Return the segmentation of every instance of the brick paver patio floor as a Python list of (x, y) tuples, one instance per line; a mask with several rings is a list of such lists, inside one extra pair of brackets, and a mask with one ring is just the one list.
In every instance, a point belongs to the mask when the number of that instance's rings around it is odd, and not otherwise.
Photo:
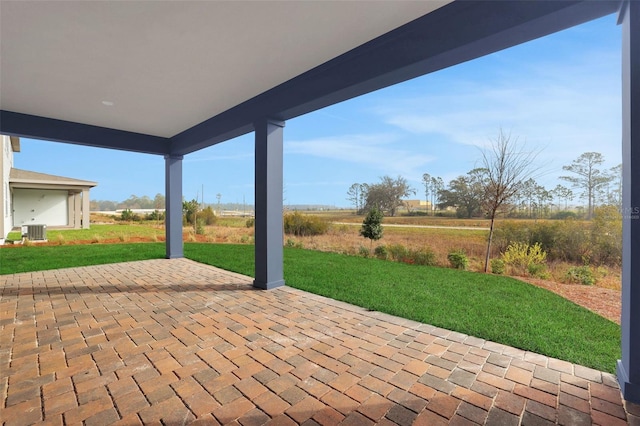
[(472, 337), (341, 303), (286, 287), (267, 292), (253, 289), (249, 278), (183, 259), (136, 262), (0, 276), (0, 417), (5, 425), (50, 424), (67, 425), (148, 424), (335, 425), (401, 424), (430, 425), (449, 424), (530, 425), (639, 424), (640, 406), (623, 403), (615, 377), (605, 373)]

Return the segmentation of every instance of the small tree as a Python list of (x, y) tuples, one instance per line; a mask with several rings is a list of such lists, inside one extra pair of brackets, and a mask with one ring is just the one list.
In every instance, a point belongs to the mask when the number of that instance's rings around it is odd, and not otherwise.
[(378, 240), (382, 238), (383, 234), (383, 229), (382, 225), (383, 215), (382, 211), (376, 207), (372, 207), (367, 214), (367, 215), (363, 221), (362, 227), (360, 231), (360, 235), (366, 238), (370, 239), (370, 245), (372, 246), (374, 240)]
[(484, 195), (484, 208), (490, 221), (490, 225), (485, 258), (484, 272), (488, 271), (490, 252), (494, 228), (495, 219), (499, 209), (507, 202), (514, 197), (521, 188), (521, 182), (530, 177), (532, 173), (532, 162), (536, 159), (537, 153), (524, 150), (524, 146), (519, 148), (517, 139), (513, 140), (510, 134), (505, 134), (501, 129), (496, 139), (493, 140), (490, 148), (482, 152), (482, 163), (486, 174), (482, 184)]

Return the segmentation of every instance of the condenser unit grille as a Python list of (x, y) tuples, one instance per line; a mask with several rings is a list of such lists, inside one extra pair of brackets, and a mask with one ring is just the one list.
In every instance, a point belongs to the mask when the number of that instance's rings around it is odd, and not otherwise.
[(27, 225), (27, 238), (32, 241), (46, 240), (46, 225), (39, 224), (37, 225)]

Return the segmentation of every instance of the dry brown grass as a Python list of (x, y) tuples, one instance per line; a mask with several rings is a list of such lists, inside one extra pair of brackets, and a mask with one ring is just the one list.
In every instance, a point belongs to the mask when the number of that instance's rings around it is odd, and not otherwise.
[[(443, 229), (425, 228), (397, 228), (388, 226), (384, 228), (384, 237), (380, 240), (372, 243), (359, 235), (359, 226), (351, 225), (337, 225), (333, 224), (327, 234), (319, 236), (301, 237), (285, 235), (285, 244), (316, 250), (336, 252), (354, 255), (358, 254), (361, 247), (371, 250), (380, 245), (391, 245), (400, 244), (410, 249), (419, 249), (428, 248), (434, 252), (439, 266), (448, 267), (447, 254), (453, 250), (463, 250), (469, 258), (469, 270), (483, 272), (487, 232), (478, 230)], [(597, 286), (610, 289), (620, 290), (621, 276), (620, 268), (610, 267), (596, 267), (595, 271), (597, 279)], [(575, 265), (562, 262), (552, 262), (547, 265), (550, 281), (561, 283), (565, 282), (565, 276), (568, 269)], [(495, 246), (492, 250), (492, 259), (501, 256)]]
[[(314, 250), (336, 252), (354, 255), (359, 254), (361, 247), (372, 251), (377, 245), (394, 245), (399, 244), (414, 250), (427, 248), (434, 252), (439, 266), (448, 267), (447, 254), (453, 250), (463, 250), (469, 258), (469, 269), (478, 272), (483, 270), (487, 231), (476, 229), (402, 227), (384, 226), (384, 238), (372, 243), (358, 234), (363, 217), (348, 211), (337, 212), (303, 212), (307, 214), (318, 215), (331, 222), (339, 222), (331, 225), (327, 234), (318, 236), (301, 237), (285, 235), (282, 243)], [(185, 241), (200, 242), (245, 244), (254, 243), (254, 229), (245, 227), (247, 218), (220, 218), (216, 225), (205, 227), (205, 235), (196, 235), (192, 229), (185, 228)], [(385, 217), (384, 225), (396, 224), (403, 225), (480, 228), (488, 227), (488, 221), (483, 219), (461, 219), (419, 216), (403, 217)], [(620, 290), (621, 284), (621, 271), (619, 267), (596, 267), (595, 271), (598, 287)], [(546, 266), (550, 281), (563, 284), (568, 269), (575, 265), (562, 262), (551, 262)], [(122, 233), (118, 240), (125, 242), (133, 239)], [(96, 217), (92, 216), (92, 220), (109, 221), (109, 217)], [(500, 254), (494, 246), (491, 256), (496, 259)], [(154, 241), (164, 241), (164, 237), (155, 237)], [(99, 242), (110, 242), (106, 239)]]

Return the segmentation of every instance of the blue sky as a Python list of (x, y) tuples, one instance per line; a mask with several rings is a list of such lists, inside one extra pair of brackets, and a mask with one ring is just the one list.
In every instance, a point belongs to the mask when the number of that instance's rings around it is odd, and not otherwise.
[[(352, 183), (374, 183), (383, 175), (404, 176), (417, 192), (416, 198), (423, 198), (422, 173), (443, 177), (445, 183), (477, 166), (482, 148), (503, 129), (531, 149), (540, 150), (537, 161), (541, 171), (536, 181), (551, 190), (558, 183), (563, 167), (584, 152), (593, 151), (602, 153), (607, 161), (605, 168), (621, 163), (621, 103), (620, 60), (621, 28), (615, 24), (614, 15), (575, 28), (323, 109), (287, 122), (284, 131), (284, 156), (285, 204), (322, 204), (348, 207), (346, 192)], [(98, 182), (91, 195), (92, 199), (121, 201), (133, 194), (140, 196), (164, 193), (164, 161), (163, 157), (23, 139), (21, 152), (15, 155), (15, 167), (19, 168)], [(253, 203), (253, 133), (185, 156), (183, 167), (183, 192), (186, 199), (201, 198), (203, 186), (205, 203), (216, 203), (216, 194), (221, 194), (221, 202)]]

